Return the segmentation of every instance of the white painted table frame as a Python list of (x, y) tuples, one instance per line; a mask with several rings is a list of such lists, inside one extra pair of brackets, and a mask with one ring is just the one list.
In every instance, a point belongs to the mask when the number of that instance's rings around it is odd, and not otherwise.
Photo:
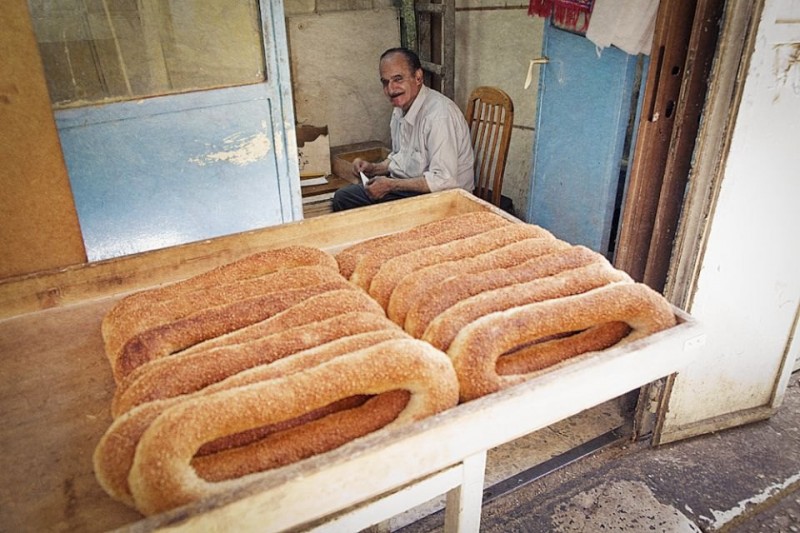
[(364, 528), (407, 510), (447, 491), (446, 531), (479, 531), (485, 457), (488, 450), (550, 425), (678, 371), (700, 351), (705, 337), (698, 324), (682, 311), (674, 309), (680, 323), (673, 328), (605, 352), (586, 354), (544, 372), (525, 383), (464, 404), (407, 427), (373, 434), (323, 455), (259, 476), (246, 488), (190, 507), (139, 522), (130, 528), (136, 532), (157, 529), (170, 531), (223, 530), (235, 524), (237, 531), (278, 531), (317, 528), (322, 531), (346, 530)]

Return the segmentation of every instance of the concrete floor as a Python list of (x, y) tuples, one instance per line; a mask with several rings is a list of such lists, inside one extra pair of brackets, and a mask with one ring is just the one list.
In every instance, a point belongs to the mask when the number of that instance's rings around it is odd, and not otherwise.
[[(800, 372), (791, 378), (782, 406), (770, 420), (760, 422), (655, 448), (643, 443), (612, 445), (546, 476), (508, 495), (483, 504), (481, 532), (697, 532), (800, 532)], [(443, 513), (437, 513), (402, 529), (403, 533), (420, 533), (442, 531)]]

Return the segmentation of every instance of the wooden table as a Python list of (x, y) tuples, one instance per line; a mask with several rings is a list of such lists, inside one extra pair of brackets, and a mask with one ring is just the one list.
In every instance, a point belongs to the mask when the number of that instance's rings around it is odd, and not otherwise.
[(407, 427), (379, 431), (323, 455), (251, 477), (246, 487), (147, 519), (108, 497), (94, 479), (91, 456), (97, 443), (111, 422), (109, 410), (114, 386), (100, 336), (100, 318), (123, 294), (188, 277), (260, 250), (301, 243), (333, 251), (354, 242), (468, 211), (489, 210), (509, 216), (463, 191), (448, 191), (157, 251), (0, 282), (0, 408), (4, 422), (0, 428), (0, 515), (7, 530), (42, 530), (100, 531), (122, 527), (133, 531), (214, 529), (277, 531), (314, 525), (331, 530), (356, 530), (378, 522), (437, 495), (447, 493), (446, 528), (451, 530), (478, 531), (485, 459), (489, 449), (552, 424), (677, 371), (696, 354), (700, 327), (692, 318), (676, 309), (679, 325), (619, 348), (584, 355), (546, 371), (524, 384), (469, 402)]

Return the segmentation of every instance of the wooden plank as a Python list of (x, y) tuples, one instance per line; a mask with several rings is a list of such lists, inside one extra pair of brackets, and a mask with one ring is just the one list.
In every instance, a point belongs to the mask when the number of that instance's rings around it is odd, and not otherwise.
[(693, 157), (694, 161), (679, 225), (671, 264), (665, 294), (671, 302), (684, 309), (689, 308), (708, 235), (709, 214), (713, 209), (721, 184), (722, 163), (728, 151), (735, 117), (730, 111), (738, 106), (744, 81), (737, 73), (741, 71), (744, 52), (748, 44), (748, 27), (755, 18), (756, 5), (752, 2), (742, 0), (726, 3), (721, 39), (708, 83), (708, 95)]
[(463, 459), (463, 478), (458, 486), (448, 492), (445, 511), (445, 531), (462, 533), (479, 531), (480, 525), (485, 470), (487, 455), (485, 450)]
[(227, 236), (99, 262), (29, 275), (0, 281), (0, 319), (30, 312), (138, 290), (155, 285), (183, 279), (258, 251), (302, 242), (307, 245), (330, 249), (389, 232), (398, 231), (457, 213), (483, 209), (489, 209), (510, 218), (507, 214), (463, 191), (456, 190), (421, 196), (415, 203), (405, 200), (364, 208), (348, 213), (341, 213)]
[(692, 159), (706, 95), (708, 77), (715, 54), (721, 16), (725, 0), (702, 0), (697, 3), (688, 49), (681, 89), (676, 111), (676, 117), (666, 161), (661, 189), (645, 266), (643, 281), (651, 287), (659, 291), (663, 290), (670, 264), (677, 227), (684, 200)]
[(464, 476), (464, 465), (459, 464), (448, 468), (379, 498), (357, 506), (332, 517), (321, 524), (310, 526), (307, 530), (320, 533), (324, 532), (359, 531), (388, 519), (397, 514), (397, 509), (408, 509), (421, 504), (452, 489), (462, 483)]
[(86, 257), (76, 211), (54, 121), (42, 64), (25, 0), (13, 0), (4, 3), (0, 15), (0, 57), (0, 118), (0, 182), (2, 186), (0, 197), (0, 279), (85, 262)]
[[(4, 525), (11, 530), (28, 529), (97, 531), (120, 527), (135, 531), (163, 530), (184, 531), (223, 529), (279, 531), (308, 524), (391, 492), (459, 464), (466, 465), (459, 496), (465, 506), (460, 522), (476, 524), (479, 459), (486, 450), (550, 425), (682, 368), (697, 352), (698, 324), (677, 309), (678, 326), (619, 348), (580, 357), (541, 373), (522, 385), (459, 406), (410, 426), (377, 432), (331, 452), (282, 468), (249, 477), (248, 483), (195, 504), (143, 520), (135, 512), (107, 497), (94, 479), (91, 462), (92, 451), (112, 420), (109, 411), (114, 384), (102, 345), (99, 321), (123, 292), (180, 278), (244, 253), (242, 248), (252, 251), (291, 243), (317, 245), (332, 251), (348, 243), (461, 212), (480, 210), (502, 211), (461, 191), (450, 191), (332, 215), (309, 221), (193, 245), (38, 276), (65, 295), (53, 309), (38, 310), (38, 298), (21, 295), (22, 289), (37, 289), (30, 279), (19, 279), (8, 293), (34, 305), (34, 310), (0, 321), (0, 408), (5, 423), (0, 427), (0, 467), (4, 482), (0, 486), (0, 505), (4, 510)], [(597, 379), (598, 375), (614, 375), (614, 379)]]
[(642, 112), (622, 214), (615, 261), (615, 266), (627, 272), (639, 282), (643, 279), (666, 162), (676, 115), (676, 107), (680, 94), (682, 76), (685, 65), (687, 47), (693, 19), (695, 2), (687, 0), (664, 0), (659, 5)]

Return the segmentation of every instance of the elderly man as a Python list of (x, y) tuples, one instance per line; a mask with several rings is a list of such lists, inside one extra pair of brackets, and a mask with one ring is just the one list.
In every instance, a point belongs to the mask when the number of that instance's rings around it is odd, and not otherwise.
[(446, 189), (461, 188), (471, 192), (474, 187), (473, 165), (474, 159), (469, 129), (463, 114), (453, 101), (423, 84), (423, 71), (418, 57), (413, 51), (403, 48), (391, 48), (381, 55), (379, 67), (380, 77), (384, 92), (394, 107), (391, 122), (392, 151), (385, 161), (374, 163), (355, 158), (353, 165), (354, 175), (362, 172), (370, 179), (366, 185), (357, 184), (346, 186), (335, 193), (333, 200), (333, 210), (339, 211)]

